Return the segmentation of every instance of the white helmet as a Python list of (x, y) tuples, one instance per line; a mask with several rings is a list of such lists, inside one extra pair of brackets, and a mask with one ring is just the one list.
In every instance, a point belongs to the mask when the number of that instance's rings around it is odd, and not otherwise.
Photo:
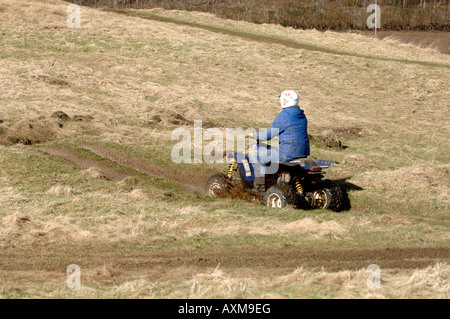
[(290, 90), (285, 90), (280, 96), (280, 103), (282, 108), (285, 108), (298, 106), (299, 98), (297, 92)]

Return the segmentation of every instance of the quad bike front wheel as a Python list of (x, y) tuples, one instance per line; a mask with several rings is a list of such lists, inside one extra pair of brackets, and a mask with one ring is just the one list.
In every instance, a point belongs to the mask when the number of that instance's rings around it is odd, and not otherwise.
[(280, 183), (272, 186), (266, 191), (264, 197), (263, 202), (265, 206), (276, 208), (284, 208), (289, 205), (296, 206), (296, 201), (297, 197), (294, 191), (290, 185), (286, 183)]
[(225, 174), (219, 173), (210, 177), (208, 181), (206, 186), (206, 190), (207, 194), (211, 196), (224, 197), (228, 196), (230, 192), (230, 180)]

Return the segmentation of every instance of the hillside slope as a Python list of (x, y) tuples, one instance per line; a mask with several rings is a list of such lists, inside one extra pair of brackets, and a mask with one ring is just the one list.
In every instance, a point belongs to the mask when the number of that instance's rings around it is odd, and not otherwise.
[[(0, 0), (0, 256), (0, 297), (42, 296), (52, 297), (278, 297), (448, 297), (450, 154), (448, 150), (449, 135), (450, 57), (436, 51), (350, 34), (299, 30), (218, 19), (208, 14), (159, 10), (112, 12), (81, 7), (81, 29), (67, 29), (67, 3), (55, 0)], [(352, 210), (338, 214), (325, 211), (297, 211), (290, 208), (281, 212), (236, 199), (211, 199), (199, 191), (208, 175), (225, 169), (225, 164), (176, 164), (171, 161), (172, 131), (181, 126), (192, 129), (194, 120), (202, 120), (212, 128), (267, 127), (279, 110), (278, 95), (287, 88), (298, 90), (313, 136), (312, 157), (335, 160), (341, 163), (329, 171), (329, 178), (339, 179), (349, 188)], [(387, 279), (379, 291), (367, 291), (365, 267), (379, 263)], [(83, 289), (65, 289), (65, 268), (74, 262), (82, 267)], [(346, 148), (327, 147), (321, 140), (338, 138)]]

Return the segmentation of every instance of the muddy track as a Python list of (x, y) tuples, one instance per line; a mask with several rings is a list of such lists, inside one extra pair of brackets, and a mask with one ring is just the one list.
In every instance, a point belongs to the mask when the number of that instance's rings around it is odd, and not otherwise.
[[(83, 145), (82, 148), (101, 158), (102, 162), (93, 158), (83, 157), (69, 148), (61, 146), (52, 146), (40, 147), (39, 150), (50, 155), (58, 157), (83, 169), (96, 168), (109, 180), (121, 180), (127, 177), (143, 174), (151, 176), (164, 178), (176, 183), (183, 189), (190, 191), (196, 191), (202, 194), (205, 190), (206, 179), (200, 176), (193, 174), (186, 174), (181, 175), (167, 169), (153, 165), (141, 159), (130, 157), (119, 151), (106, 147), (87, 145)], [(125, 167), (130, 168), (137, 173), (121, 171), (119, 167)]]
[[(276, 249), (269, 247), (263, 249), (253, 247), (237, 248), (221, 251), (185, 251), (168, 254), (155, 254), (153, 260), (134, 260), (143, 267), (147, 263), (171, 267), (188, 266), (201, 266), (214, 267), (219, 264), (225, 268), (250, 268), (287, 269), (303, 266), (313, 268), (323, 268), (330, 271), (349, 269), (360, 269), (374, 263), (383, 268), (400, 268), (405, 269), (420, 268), (435, 264), (436, 262), (450, 259), (450, 248), (400, 248), (369, 250), (358, 251), (354, 250), (329, 251), (294, 249)], [(129, 261), (122, 260), (122, 266), (130, 266)]]
[(47, 147), (40, 147), (39, 150), (50, 155), (58, 157), (64, 160), (73, 164), (78, 167), (83, 169), (96, 168), (102, 172), (107, 179), (112, 180), (120, 180), (125, 178), (130, 175), (120, 171), (110, 163), (109, 164), (101, 163), (98, 161), (77, 155), (76, 153), (66, 148), (51, 146)]
[[(189, 174), (183, 171), (183, 175), (178, 174), (170, 170), (152, 165), (140, 159), (127, 156), (119, 151), (103, 146), (84, 145), (83, 148), (93, 153), (102, 158), (133, 169), (140, 173), (152, 176), (161, 177), (176, 182), (184, 189), (190, 191), (195, 191), (203, 194), (205, 191), (207, 179), (202, 176), (194, 174)], [(241, 190), (228, 183), (229, 191), (226, 195), (226, 197), (230, 196), (233, 198), (238, 198), (250, 202), (258, 203), (262, 204), (262, 198)]]
[(93, 153), (102, 158), (133, 169), (140, 173), (152, 176), (164, 178), (175, 182), (181, 185), (185, 189), (191, 191), (196, 191), (200, 193), (205, 191), (206, 178), (195, 174), (183, 173), (183, 175), (164, 168), (153, 165), (141, 159), (128, 156), (119, 151), (103, 146), (83, 145), (83, 148)]
[[(419, 247), (361, 250), (325, 250), (303, 249), (292, 247), (284, 248), (244, 246), (234, 247), (230, 249), (203, 249), (164, 251), (158, 249), (142, 247), (137, 249), (127, 249), (114, 247), (84, 245), (80, 246), (56, 247), (36, 247), (19, 251), (0, 251), (0, 269), (5, 272), (26, 271), (30, 269), (47, 272), (56, 272), (66, 268), (69, 263), (77, 263), (85, 269), (95, 269), (100, 268), (106, 264), (123, 273), (142, 272), (149, 273), (156, 269), (164, 269), (164, 273), (170, 274), (170, 279), (175, 279), (174, 274), (180, 269), (187, 269), (184, 273), (189, 272), (193, 273), (217, 267), (230, 272), (244, 273), (249, 272), (256, 276), (263, 276), (285, 274), (299, 267), (322, 269), (329, 271), (356, 270), (365, 268), (371, 264), (377, 264), (383, 269), (410, 269), (423, 268), (441, 262), (450, 262), (450, 247), (433, 247), (425, 248)], [(153, 280), (159, 280), (162, 276), (154, 276)]]

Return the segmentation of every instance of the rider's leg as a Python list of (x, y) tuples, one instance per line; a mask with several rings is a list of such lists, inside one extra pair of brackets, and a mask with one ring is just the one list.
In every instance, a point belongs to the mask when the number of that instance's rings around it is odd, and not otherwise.
[[(287, 160), (286, 159), (279, 151), (276, 147), (268, 146), (259, 149), (258, 155), (261, 162), (264, 163), (264, 171), (265, 175), (277, 174), (279, 166), (279, 162), (283, 161)], [(270, 165), (266, 165), (269, 164), (270, 162)]]
[(265, 173), (264, 164), (259, 160), (258, 151), (259, 148), (257, 144), (250, 146), (248, 154), (250, 163), (254, 164), (253, 165), (255, 176), (257, 178), (264, 177)]
[[(275, 174), (278, 170), (278, 163), (285, 160), (283, 156), (279, 152), (277, 148), (273, 147), (260, 143), (259, 145), (255, 145), (249, 148), (249, 158), (250, 162), (254, 164), (255, 180), (255, 188), (259, 190), (265, 190), (265, 176), (268, 174)], [(271, 164), (267, 166), (268, 162)]]
[[(258, 155), (260, 162), (264, 163), (264, 176), (277, 174), (279, 170), (279, 162), (287, 162), (293, 159), (289, 158), (284, 155), (285, 154), (280, 153), (278, 149), (274, 147), (269, 146), (259, 149)], [(264, 180), (261, 182), (265, 184)]]
[(254, 188), (258, 190), (259, 191), (264, 191), (265, 189), (265, 166), (266, 162), (262, 162), (259, 157), (259, 153), (262, 146), (258, 145), (255, 144), (250, 147), (248, 155), (249, 156), (249, 160), (253, 165), (255, 176), (254, 184)]

